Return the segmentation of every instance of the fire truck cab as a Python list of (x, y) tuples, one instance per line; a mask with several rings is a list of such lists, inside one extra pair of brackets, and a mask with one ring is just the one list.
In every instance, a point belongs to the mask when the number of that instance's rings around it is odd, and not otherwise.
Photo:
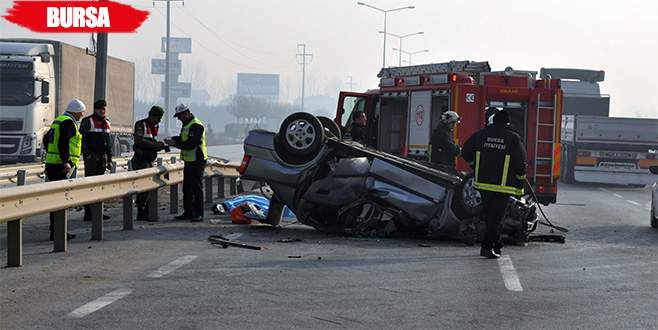
[[(499, 72), (492, 72), (488, 62), (450, 61), (452, 62), (402, 67), (383, 68), (378, 75), (380, 79), (379, 89), (368, 90), (364, 93), (340, 92), (335, 120), (345, 136), (349, 136), (354, 112), (364, 111), (368, 119), (365, 144), (369, 147), (410, 158), (428, 161), (430, 154), (430, 136), (439, 124), (441, 113), (450, 110), (457, 112), (462, 119), (455, 129), (455, 142), (461, 146), (474, 133), (485, 126), (490, 113), (486, 109), (493, 107), (510, 112), (512, 126), (518, 132), (526, 146), (528, 161), (527, 175), (541, 204), (556, 203), (557, 186), (560, 170), (560, 133), (562, 93), (559, 80), (536, 78), (537, 71), (518, 71), (509, 67)], [(470, 166), (460, 157), (456, 165), (457, 170), (471, 172)]]

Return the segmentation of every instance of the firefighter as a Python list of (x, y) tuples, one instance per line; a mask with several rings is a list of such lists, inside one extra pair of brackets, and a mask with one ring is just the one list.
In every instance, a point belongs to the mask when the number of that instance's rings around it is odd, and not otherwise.
[(174, 218), (178, 220), (189, 220), (192, 222), (199, 222), (203, 221), (203, 207), (204, 205), (202, 183), (202, 178), (207, 159), (208, 158), (205, 137), (205, 131), (203, 123), (191, 113), (190, 109), (185, 104), (181, 104), (176, 107), (174, 117), (181, 121), (182, 125), (180, 135), (165, 140), (165, 144), (181, 149), (181, 157), (184, 162), (184, 174), (183, 191), (184, 213)]
[(514, 195), (518, 196), (523, 195), (526, 176), (526, 150), (520, 137), (510, 126), (510, 117), (507, 111), (503, 110), (497, 112), (493, 119), (493, 124), (486, 127), (477, 132), (467, 140), (462, 151), (463, 158), (471, 165), (475, 172), (474, 187), (480, 191), (485, 214), (486, 228), (481, 247), (480, 255), (489, 258), (500, 258), (502, 243), (500, 236), (500, 225), (508, 203), (509, 196)]
[[(110, 135), (110, 123), (109, 119), (105, 117), (107, 104), (105, 100), (101, 99), (94, 102), (94, 110), (92, 114), (82, 119), (80, 127), (80, 132), (82, 135), (82, 151), (85, 167), (85, 177), (103, 175), (107, 169), (111, 169), (112, 159), (112, 139)], [(90, 205), (85, 205), (84, 221), (91, 221), (91, 209)], [(109, 215), (103, 215), (103, 219), (110, 219)]]
[[(56, 118), (52, 124), (51, 128), (44, 138), (43, 143), (46, 147), (47, 152), (45, 162), (45, 169), (47, 181), (55, 181), (64, 180), (71, 177), (77, 167), (81, 154), (82, 136), (78, 128), (78, 122), (82, 117), (86, 108), (83, 102), (77, 99), (73, 99), (68, 104), (64, 113)], [(54, 240), (54, 214), (50, 212), (50, 240)], [(67, 239), (72, 239), (77, 236), (67, 233)]]
[(460, 155), (461, 150), (458, 144), (454, 143), (454, 129), (456, 124), (460, 122), (460, 117), (455, 111), (446, 111), (441, 115), (441, 119), (438, 126), (433, 133), (430, 140), (430, 162), (455, 168), (456, 157)]
[[(133, 170), (143, 169), (153, 167), (153, 162), (157, 157), (157, 152), (163, 150), (169, 150), (164, 142), (157, 140), (159, 125), (161, 119), (164, 114), (164, 110), (158, 106), (152, 106), (148, 113), (148, 117), (137, 121), (134, 126), (134, 143), (133, 147), (134, 153), (131, 161)], [(148, 221), (148, 192), (138, 194), (136, 200), (136, 204), (138, 212), (136, 221)]]
[(366, 133), (367, 117), (364, 111), (355, 111), (352, 116), (353, 120), (350, 129), (350, 134), (353, 140), (365, 144), (366, 140)]

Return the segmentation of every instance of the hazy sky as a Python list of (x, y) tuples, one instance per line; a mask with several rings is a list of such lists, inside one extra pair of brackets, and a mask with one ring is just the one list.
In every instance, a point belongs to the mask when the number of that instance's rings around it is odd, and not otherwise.
[[(426, 34), (405, 39), (403, 49), (410, 51), (429, 49), (430, 53), (415, 55), (414, 64), (455, 60), (489, 61), (494, 70), (501, 70), (508, 66), (524, 70), (538, 70), (542, 67), (586, 68), (606, 71), (606, 80), (602, 85), (602, 91), (611, 94), (611, 115), (658, 117), (658, 1), (598, 1), (594, 0), (514, 1), (473, 0), (469, 1), (413, 0), (371, 0), (366, 2), (382, 9), (413, 5), (417, 8), (390, 13), (388, 17), (388, 31), (399, 35), (421, 31)], [(313, 54), (312, 62), (307, 68), (307, 95), (321, 94), (336, 95), (338, 90), (349, 88), (347, 76), (352, 76), (357, 90), (376, 88), (378, 81), (376, 75), (382, 63), (382, 36), (376, 32), (383, 28), (383, 14), (348, 0), (189, 0), (172, 4), (172, 35), (193, 37), (193, 54), (181, 56), (184, 60), (182, 80), (192, 80), (199, 87), (208, 87), (215, 102), (235, 92), (236, 72), (281, 73), (281, 99), (291, 101), (299, 96), (301, 71), (295, 57), (297, 43), (306, 43), (308, 51)], [(136, 34), (110, 34), (110, 55), (135, 61), (138, 78), (138, 96), (155, 98), (161, 77), (150, 76), (150, 57), (164, 57), (160, 52), (160, 38), (165, 32), (165, 3), (139, 0), (120, 1), (151, 12), (150, 16)], [(0, 37), (32, 37), (57, 39), (84, 47), (88, 44), (89, 34), (36, 34), (0, 19)], [(398, 47), (397, 38), (388, 38), (387, 65), (397, 65), (398, 57), (391, 47)], [(4, 13), (13, 1), (0, 0), (0, 9)]]

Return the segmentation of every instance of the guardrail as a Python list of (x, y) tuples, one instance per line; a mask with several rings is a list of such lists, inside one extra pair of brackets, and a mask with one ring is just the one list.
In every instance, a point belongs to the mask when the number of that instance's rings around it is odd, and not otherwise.
[[(29, 181), (40, 180), (44, 178), (45, 165), (39, 161), (38, 163), (23, 163), (11, 165), (4, 165), (0, 166), (0, 185), (15, 184), (18, 182), (17, 172), (21, 170), (26, 170), (26, 182)], [(121, 157), (114, 157), (113, 162), (114, 170), (111, 172), (116, 172), (122, 170), (128, 170), (128, 164), (132, 156), (125, 156)], [(77, 169), (78, 177), (84, 176), (84, 162), (82, 158)], [(179, 153), (166, 153), (161, 155), (166, 162), (172, 157), (179, 155)]]
[[(149, 192), (149, 220), (157, 220), (157, 193), (159, 188), (170, 186), (170, 214), (178, 213), (178, 186), (183, 180), (183, 164), (176, 161), (176, 157), (172, 157), (169, 163), (164, 163), (161, 157), (153, 168), (97, 176), (42, 183), (24, 186), (27, 170), (20, 170), (16, 178), (19, 186), (0, 189), (0, 223), (7, 222), (7, 267), (22, 266), (22, 219), (32, 216), (52, 212), (54, 216), (54, 252), (65, 252), (67, 248), (67, 208), (91, 204), (92, 213), (91, 240), (103, 240), (102, 202), (110, 199), (123, 198), (123, 230), (133, 230), (133, 198), (138, 193)], [(223, 163), (210, 160), (205, 169), (205, 202), (213, 202), (213, 179), (219, 178), (217, 194), (220, 198), (226, 197), (226, 187), (228, 178), (230, 195), (236, 194), (239, 162)]]

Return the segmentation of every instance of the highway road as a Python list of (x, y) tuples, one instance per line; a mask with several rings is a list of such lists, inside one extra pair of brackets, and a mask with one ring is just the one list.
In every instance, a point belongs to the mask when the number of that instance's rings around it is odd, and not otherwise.
[[(649, 188), (561, 184), (559, 194), (559, 204), (544, 208), (551, 221), (569, 228), (566, 244), (533, 242), (525, 246), (506, 246), (501, 260), (480, 259), (478, 247), (468, 247), (459, 242), (345, 237), (320, 233), (311, 228), (288, 221), (280, 230), (264, 226), (233, 225), (226, 217), (210, 216), (204, 223), (194, 224), (176, 221), (164, 214), (158, 224), (140, 224), (131, 232), (121, 231), (118, 213), (106, 225), (105, 242), (89, 242), (89, 225), (80, 221), (81, 213), (71, 212), (69, 228), (79, 237), (69, 242), (69, 253), (51, 254), (52, 245), (47, 240), (47, 221), (26, 222), (24, 267), (0, 269), (0, 328), (97, 329), (164, 329), (387, 328), (510, 329), (514, 328), (607, 329), (658, 329), (658, 232), (649, 226)], [(207, 237), (214, 234), (228, 235), (234, 241), (265, 247), (262, 251), (214, 247), (207, 242)], [(299, 242), (281, 243), (276, 241), (286, 238), (299, 238)]]

